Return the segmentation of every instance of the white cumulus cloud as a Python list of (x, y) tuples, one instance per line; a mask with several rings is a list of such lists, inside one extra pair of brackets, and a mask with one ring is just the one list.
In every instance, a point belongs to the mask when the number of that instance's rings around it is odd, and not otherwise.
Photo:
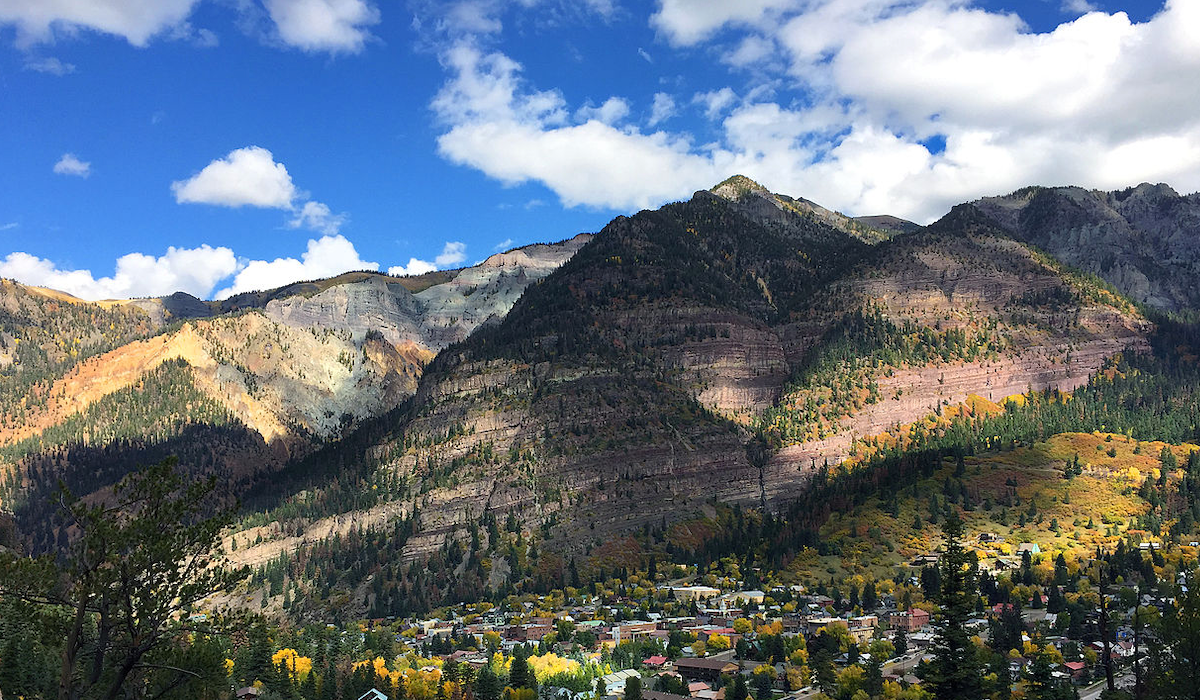
[(298, 281), (334, 276), (350, 270), (378, 270), (378, 263), (362, 260), (353, 244), (341, 235), (334, 235), (308, 241), (307, 248), (299, 259), (287, 257), (268, 261), (264, 260), (242, 261), (232, 283), (217, 293), (216, 298), (222, 299), (239, 293), (276, 288)]
[(611, 97), (598, 107), (588, 105), (580, 108), (576, 113), (576, 117), (581, 121), (595, 120), (610, 125), (615, 124), (623, 119), (629, 114), (630, 108), (628, 102), (621, 98)]
[(554, 191), (565, 206), (585, 205), (623, 209), (658, 206), (741, 171), (776, 191), (804, 196), (851, 214), (889, 213), (924, 222), (940, 216), (954, 203), (1035, 183), (1069, 183), (1112, 190), (1145, 180), (1168, 182), (1185, 192), (1200, 189), (1200, 37), (1200, 0), (1170, 0), (1148, 21), (1134, 22), (1124, 13), (1088, 12), (1049, 31), (1032, 31), (1017, 14), (991, 11), (954, 0), (661, 0), (650, 22), (672, 46), (710, 45), (714, 69), (726, 71), (728, 84), (694, 96), (713, 132), (700, 141), (689, 132), (659, 130), (674, 102), (658, 96), (643, 129), (622, 122), (626, 98), (613, 96), (607, 122), (600, 119), (604, 107), (570, 105), (561, 90), (530, 84), (519, 65), (488, 40), (457, 37), (444, 46), (440, 56), (449, 76), (431, 105), (442, 123), (438, 152), (449, 161), (476, 169), (508, 186), (536, 180)]
[(434, 263), (413, 257), (409, 261), (407, 265), (390, 266), (387, 271), (389, 275), (398, 277), (419, 275), (434, 271), (438, 269)]
[(188, 17), (199, 0), (0, 0), (0, 25), (9, 24), (17, 27), (22, 43), (52, 40), (56, 29), (65, 32), (87, 29), (122, 37), (134, 46), (145, 46), (151, 38), (179, 25)]
[(75, 72), (76, 68), (74, 64), (64, 62), (55, 57), (46, 57), (44, 58), (27, 58), (24, 64), (24, 69), (30, 71), (53, 75), (61, 77), (69, 74)]
[(435, 258), (435, 262), (438, 267), (448, 267), (463, 262), (466, 258), (465, 250), (467, 246), (462, 242), (446, 242), (441, 253)]
[(662, 0), (660, 8), (651, 18), (652, 26), (664, 33), (673, 45), (692, 45), (704, 39), (728, 24), (755, 24), (772, 11), (793, 7), (798, 4), (797, 0)]
[(197, 203), (237, 208), (244, 206), (290, 210), (294, 216), (286, 223), (289, 228), (306, 228), (328, 236), (337, 234), (348, 218), (344, 212), (336, 214), (324, 203), (311, 199), (297, 188), (284, 165), (276, 161), (269, 150), (255, 145), (234, 150), (223, 158), (215, 159), (190, 178), (172, 183), (171, 188), (178, 203)]
[(264, 0), (266, 8), (277, 29), (279, 36), (285, 43), (305, 50), (356, 53), (361, 51), (366, 41), (371, 37), (369, 29), (380, 22), (380, 13), (373, 4), (364, 0)]
[(304, 227), (328, 235), (336, 235), (347, 218), (345, 214), (333, 214), (327, 205), (314, 200), (306, 202), (300, 207), (295, 216), (288, 224), (290, 228)]
[(455, 266), (463, 262), (466, 258), (466, 244), (462, 242), (453, 241), (444, 243), (442, 251), (432, 262), (414, 257), (410, 258), (407, 264), (388, 267), (388, 274), (394, 276), (418, 275)]
[(91, 162), (81, 161), (74, 153), (64, 153), (57, 162), (53, 165), (53, 172), (57, 174), (76, 176), (85, 178), (90, 175)]
[(277, 163), (269, 150), (256, 146), (235, 149), (225, 157), (212, 161), (199, 172), (186, 180), (173, 182), (171, 188), (178, 203), (198, 203), (232, 207), (251, 206), (256, 207), (290, 209), (298, 194), (286, 167), (281, 163)]
[(709, 186), (723, 178), (713, 179), (718, 170), (709, 158), (691, 153), (688, 140), (661, 132), (647, 135), (633, 130), (621, 130), (595, 119), (576, 125), (568, 124), (566, 102), (558, 92), (527, 90), (520, 76), (521, 66), (500, 52), (485, 53), (465, 42), (448, 50), (442, 60), (454, 73), (432, 103), (435, 110), (448, 129), (438, 140), (439, 152), (450, 161), (474, 167), (505, 183), (514, 185), (536, 179), (552, 189), (568, 207), (581, 204), (619, 208), (647, 207), (679, 195), (682, 189)]
[(0, 260), (0, 276), (15, 279), (21, 283), (57, 289), (87, 300), (157, 296), (183, 291), (203, 298), (208, 296), (219, 281), (227, 277), (237, 269), (237, 260), (229, 248), (203, 245), (192, 249), (170, 247), (164, 255), (157, 257), (140, 253), (130, 253), (117, 259), (114, 275), (97, 278), (88, 270), (62, 270), (51, 261), (23, 252), (15, 252)]
[(676, 114), (676, 104), (674, 99), (668, 94), (659, 92), (654, 95), (652, 105), (651, 114), (647, 122), (648, 127), (654, 127), (660, 123), (670, 118)]

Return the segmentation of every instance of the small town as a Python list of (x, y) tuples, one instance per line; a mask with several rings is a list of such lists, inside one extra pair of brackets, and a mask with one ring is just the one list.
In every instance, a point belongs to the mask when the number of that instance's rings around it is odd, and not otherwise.
[[(933, 604), (910, 602), (940, 562), (938, 553), (912, 560), (909, 579), (851, 590), (849, 599), (836, 589), (817, 592), (796, 584), (751, 591), (729, 577), (689, 576), (653, 585), (641, 575), (543, 596), (512, 596), (500, 604), (478, 603), (442, 609), (437, 616), (414, 620), (371, 619), (342, 630), (329, 624), (326, 631), (362, 657), (352, 678), (363, 699), (473, 697), (481, 700), (619, 698), (626, 700), (794, 700), (873, 697), (917, 699), (929, 696), (922, 686), (937, 634)], [(1005, 673), (1014, 697), (1098, 698), (1109, 685), (1135, 693), (1148, 660), (1149, 640), (1144, 627), (1170, 609), (1176, 601), (1118, 583), (1081, 597), (1077, 578), (1066, 584), (1012, 588), (1009, 602), (979, 606), (964, 628), (978, 647), (990, 646), (1004, 661), (983, 668), (993, 685)], [(276, 654), (275, 684), (301, 681), (295, 669), (314, 666), (291, 649)], [(1014, 579), (1042, 562), (1035, 544), (1009, 560)], [(266, 686), (262, 681), (238, 690), (238, 697), (258, 698)], [(1085, 598), (1098, 603), (1076, 620)], [(1054, 689), (1059, 695), (1037, 695), (1038, 687)]]

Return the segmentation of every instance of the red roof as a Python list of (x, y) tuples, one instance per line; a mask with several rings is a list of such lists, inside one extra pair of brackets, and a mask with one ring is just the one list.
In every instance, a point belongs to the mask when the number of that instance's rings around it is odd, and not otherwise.
[(655, 655), (646, 659), (645, 662), (648, 665), (657, 666), (661, 666), (667, 661), (667, 657), (659, 655)]

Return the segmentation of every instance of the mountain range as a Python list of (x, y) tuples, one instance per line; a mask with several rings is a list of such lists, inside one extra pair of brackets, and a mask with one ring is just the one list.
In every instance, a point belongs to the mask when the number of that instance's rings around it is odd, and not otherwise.
[[(1163, 313), (1182, 318), (1200, 308), (1194, 277), (1200, 258), (1200, 198), (1148, 183), (1119, 192), (1033, 187), (960, 205), (928, 227), (886, 216), (852, 218), (735, 176), (689, 200), (615, 219), (600, 232), (497, 254), (473, 267), (402, 278), (363, 271), (210, 302), (179, 293), (164, 298), (91, 302), (9, 281), (0, 282), (0, 502), (15, 524), (8, 545), (44, 552), (67, 540), (48, 500), (60, 478), (74, 493), (102, 495), (122, 474), (171, 454), (192, 474), (217, 474), (243, 504), (244, 520), (224, 539), (231, 562), (290, 569), (289, 578), (332, 606), (334, 599), (298, 561), (328, 569), (338, 548), (354, 566), (335, 586), (354, 593), (337, 605), (381, 607), (381, 598), (435, 601), (511, 585), (528, 564), (499, 527), (536, 543), (539, 553), (528, 576), (553, 584), (630, 533), (666, 530), (732, 505), (779, 512), (811, 492), (813, 480), (931, 416), (1038, 390), (1076, 391), (1124, 355), (1150, 350)], [(427, 581), (410, 564), (430, 561), (430, 577)]]

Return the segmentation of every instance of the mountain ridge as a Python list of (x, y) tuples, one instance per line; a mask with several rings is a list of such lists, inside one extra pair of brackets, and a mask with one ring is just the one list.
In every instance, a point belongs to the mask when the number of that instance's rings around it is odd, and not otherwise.
[[(568, 562), (634, 530), (659, 529), (709, 513), (716, 502), (773, 511), (803, 500), (825, 464), (835, 466), (882, 441), (904, 441), (899, 430), (945, 408), (1040, 390), (1071, 392), (1128, 351), (1146, 351), (1156, 324), (1114, 287), (1031, 244), (986, 205), (962, 204), (927, 228), (874, 216), (883, 229), (734, 177), (683, 202), (616, 218), (598, 234), (498, 254), (471, 268), (406, 285), (375, 273), (359, 272), (258, 294), (236, 313), (189, 320), (155, 336), (149, 314), (117, 303), (96, 312), (142, 321), (128, 332), (141, 335), (80, 365), (98, 374), (123, 350), (132, 359), (124, 386), (200, 406), (221, 424), (201, 427), (231, 446), (219, 457), (189, 458), (198, 469), (237, 469), (231, 487), (253, 495), (254, 510), (226, 541), (229, 560), (258, 566), (327, 551), (330, 538), (378, 538), (394, 561), (370, 576), (383, 599), (398, 601), (416, 586), (427, 599), (528, 585), (520, 566), (483, 566), (501, 558), (506, 535), (482, 532), (492, 522), (537, 544), (548, 581), (561, 582)], [(72, 465), (72, 448), (55, 447), (25, 460), (38, 484)], [(50, 384), (42, 392), (52, 401), (89, 396), (84, 384)], [(1131, 190), (1122, 201), (1136, 203), (1173, 193)], [(355, 570), (341, 584), (364, 594), (365, 571)], [(84, 435), (109, 434), (103, 415), (86, 424)], [(418, 561), (442, 562), (420, 575), (408, 566)], [(1032, 191), (1010, 207), (1024, 210), (1039, 194)], [(146, 363), (132, 362), (134, 348), (146, 348)], [(148, 416), (149, 426), (165, 425), (169, 416)], [(8, 493), (22, 489), (8, 470)], [(158, 366), (167, 376), (143, 381)], [(1051, 212), (1065, 207), (1052, 192)], [(193, 350), (171, 354), (173, 342)]]

